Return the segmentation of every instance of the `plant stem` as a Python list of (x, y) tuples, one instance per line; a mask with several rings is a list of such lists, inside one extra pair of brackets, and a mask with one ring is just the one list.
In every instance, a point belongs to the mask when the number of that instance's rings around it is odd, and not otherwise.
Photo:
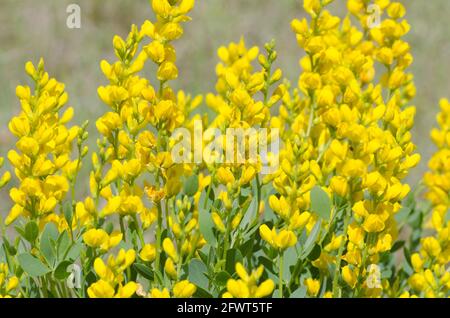
[(279, 297), (282, 298), (283, 298), (283, 264), (284, 252), (281, 252), (279, 256)]
[(143, 248), (145, 244), (144, 236), (143, 235), (143, 231), (139, 224), (136, 214), (133, 215), (133, 220), (134, 220), (137, 231), (141, 244), (141, 248)]
[(119, 216), (119, 219), (121, 231), (123, 234), (123, 239), (126, 243), (126, 234), (124, 225), (123, 218), (122, 216)]
[(162, 227), (162, 215), (161, 204), (162, 203), (158, 202), (157, 207), (158, 213), (157, 220), (156, 239), (156, 252), (155, 267), (156, 271), (159, 271), (160, 262), (161, 246), (161, 239), (162, 231), (161, 233)]
[(340, 271), (342, 255), (344, 250), (347, 236), (347, 229), (350, 221), (351, 215), (351, 205), (348, 206), (350, 206), (349, 210), (345, 210), (344, 221), (344, 239), (343, 239), (338, 251), (337, 260), (332, 287), (333, 293), (333, 297), (336, 298), (340, 295), (338, 295), (338, 290)]

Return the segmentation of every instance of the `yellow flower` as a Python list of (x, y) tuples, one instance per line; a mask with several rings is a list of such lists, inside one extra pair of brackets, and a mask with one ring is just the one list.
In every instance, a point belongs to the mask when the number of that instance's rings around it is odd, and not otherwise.
[(266, 297), (272, 294), (275, 287), (273, 280), (268, 279), (258, 285), (258, 281), (261, 277), (264, 270), (263, 266), (259, 266), (257, 270), (253, 271), (249, 274), (241, 263), (237, 263), (235, 267), (237, 273), (240, 279), (237, 280), (233, 279), (229, 279), (227, 282), (227, 292), (224, 293), (222, 297), (225, 298), (261, 298)]
[(195, 285), (191, 283), (188, 280), (184, 280), (179, 282), (174, 285), (173, 290), (174, 297), (179, 298), (188, 298), (192, 297), (195, 293), (197, 289)]
[(295, 245), (297, 242), (297, 238), (293, 232), (289, 230), (281, 230), (278, 234), (274, 227), (271, 231), (267, 225), (263, 224), (259, 229), (260, 234), (262, 239), (266, 241), (273, 247), (282, 250), (284, 250)]
[(140, 253), (140, 258), (147, 262), (151, 262), (155, 259), (156, 255), (156, 249), (154, 244), (146, 244), (142, 249)]
[(168, 289), (166, 288), (165, 288), (162, 290), (156, 289), (158, 288), (154, 288), (151, 290), (150, 297), (153, 298), (170, 298), (170, 294)]
[(235, 179), (232, 173), (229, 169), (222, 167), (220, 167), (217, 171), (217, 177), (220, 183), (224, 184), (225, 185), (236, 182), (235, 181)]
[(354, 270), (353, 270), (347, 265), (342, 268), (342, 276), (345, 282), (352, 288), (354, 288), (356, 284), (357, 280), (357, 275)]
[(178, 254), (173, 243), (169, 238), (165, 238), (163, 242), (163, 248), (165, 252), (175, 263), (178, 262)]
[(370, 233), (374, 233), (381, 232), (385, 228), (385, 224), (381, 216), (375, 214), (371, 214), (366, 217), (366, 218), (363, 224), (363, 227), (366, 232)]
[(171, 279), (176, 280), (178, 276), (177, 271), (175, 267), (174, 261), (170, 258), (167, 258), (166, 262), (165, 263), (164, 269), (167, 274), (168, 274)]
[(103, 280), (99, 280), (98, 282), (92, 284), (87, 290), (88, 296), (91, 298), (113, 298), (115, 294), (115, 291), (113, 287), (107, 282)]
[(95, 248), (97, 248), (106, 243), (109, 238), (108, 234), (102, 229), (92, 229), (87, 231), (87, 232), (83, 234), (83, 241), (89, 246)]
[(308, 279), (305, 279), (304, 283), (306, 286), (308, 295), (314, 297), (318, 295), (320, 288), (320, 283), (318, 280), (310, 278), (306, 278)]

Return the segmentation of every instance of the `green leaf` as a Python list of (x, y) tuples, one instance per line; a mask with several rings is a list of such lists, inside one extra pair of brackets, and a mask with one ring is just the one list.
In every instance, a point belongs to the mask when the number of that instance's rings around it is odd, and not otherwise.
[(154, 274), (150, 267), (140, 263), (136, 263), (132, 265), (138, 273), (143, 277), (151, 281), (155, 280), (154, 279)]
[(215, 282), (220, 286), (225, 286), (227, 282), (231, 277), (231, 275), (225, 271), (220, 271), (215, 277)]
[(71, 260), (75, 260), (78, 259), (79, 256), (83, 247), (82, 243), (78, 242), (74, 244), (70, 247), (69, 253), (68, 251), (66, 258)]
[(68, 267), (73, 264), (72, 262), (68, 260), (65, 260), (60, 263), (59, 263), (54, 272), (54, 276), (59, 280), (63, 280), (68, 278), (70, 274), (71, 273), (67, 271)]
[(299, 288), (290, 295), (290, 298), (305, 298), (307, 291), (306, 287), (304, 286), (303, 286)]
[(392, 247), (390, 251), (390, 253), (392, 253), (400, 249), (405, 245), (405, 241), (401, 240), (400, 241), (396, 241)]
[(38, 226), (35, 221), (31, 221), (26, 224), (25, 229), (24, 236), (27, 241), (31, 243), (33, 243), (37, 238), (39, 234), (39, 230)]
[(64, 205), (64, 210), (63, 208), (64, 214), (64, 216), (66, 220), (69, 225), (72, 225), (73, 217), (73, 207), (71, 203), (70, 202), (66, 202)]
[(313, 248), (307, 257), (309, 261), (314, 261), (320, 257), (321, 253), (321, 248), (319, 244), (315, 244)]
[(311, 211), (315, 212), (322, 218), (327, 221), (329, 220), (331, 212), (331, 207), (332, 207), (330, 198), (327, 193), (318, 186), (316, 186), (311, 190), (310, 194), (311, 206)]
[(41, 236), (40, 249), (42, 253), (49, 265), (49, 266), (53, 267), (55, 263), (56, 259), (56, 242), (58, 238), (59, 233), (54, 223), (47, 223)]
[(185, 194), (192, 197), (193, 196), (197, 193), (199, 186), (198, 176), (197, 175), (193, 175), (186, 179), (183, 189), (184, 194)]
[(297, 253), (295, 248), (290, 248), (285, 251), (284, 255), (283, 264), (283, 278), (288, 281), (291, 277), (291, 273), (290, 268), (295, 265), (298, 259)]
[(70, 246), (70, 238), (67, 232), (68, 231), (63, 231), (58, 238), (57, 243), (57, 255), (58, 259), (59, 259), (64, 256), (64, 255), (68, 250)]
[(105, 231), (109, 234), (107, 235), (111, 235), (112, 231), (113, 233), (114, 228), (114, 224), (112, 222), (108, 222), (105, 227)]
[(20, 226), (16, 225), (15, 227), (14, 225), (14, 228), (16, 231), (18, 233), (23, 237), (25, 238), (26, 237), (25, 230), (26, 229), (24, 229)]
[(25, 272), (32, 277), (39, 277), (44, 275), (50, 272), (52, 270), (51, 269), (44, 265), (41, 261), (30, 254), (28, 253), (24, 253), (19, 255), (18, 256), (18, 261), (20, 265)]
[(312, 251), (315, 245), (315, 243), (319, 235), (321, 227), (321, 220), (318, 220), (310, 233), (310, 234), (304, 245), (304, 248), (300, 258), (303, 260), (304, 259), (309, 256), (309, 255)]
[(189, 264), (189, 281), (196, 285), (197, 286), (203, 289), (208, 290), (208, 283), (209, 281), (206, 275), (208, 272), (208, 270), (206, 266), (203, 262), (198, 259), (193, 258)]
[(226, 265), (225, 267), (228, 273), (231, 275), (235, 272), (235, 266), (237, 262), (242, 262), (243, 257), (242, 256), (239, 250), (235, 249), (231, 249), (227, 251), (226, 256)]
[(215, 245), (216, 243), (216, 239), (213, 231), (214, 225), (212, 220), (211, 215), (207, 209), (203, 209), (200, 205), (199, 210), (199, 223), (200, 231), (203, 236), (207, 242), (211, 245)]

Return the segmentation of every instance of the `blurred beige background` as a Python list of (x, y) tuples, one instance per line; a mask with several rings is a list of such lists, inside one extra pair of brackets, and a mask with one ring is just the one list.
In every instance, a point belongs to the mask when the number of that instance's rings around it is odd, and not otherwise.
[[(148, 0), (0, 0), (0, 154), (4, 157), (14, 141), (7, 128), (10, 117), (19, 112), (19, 104), (15, 97), (16, 84), (25, 82), (24, 63), (28, 60), (37, 61), (40, 56), (44, 57), (50, 74), (65, 83), (76, 111), (76, 121), (80, 123), (87, 119), (91, 119), (91, 132), (98, 116), (108, 109), (97, 98), (96, 88), (106, 83), (97, 65), (102, 58), (113, 60), (111, 42), (114, 34), (126, 36), (132, 23), (140, 24), (146, 19), (154, 19)], [(175, 86), (194, 93), (203, 93), (213, 90), (215, 82), (216, 51), (218, 47), (231, 41), (237, 41), (244, 35), (249, 45), (262, 45), (275, 37), (279, 54), (279, 64), (289, 79), (296, 82), (299, 74), (298, 60), (302, 53), (296, 44), (295, 38), (290, 28), (290, 20), (304, 16), (300, 0), (198, 0), (192, 15), (193, 21), (185, 25), (185, 37), (176, 43), (180, 69), (180, 77)], [(450, 0), (409, 0), (404, 2), (408, 10), (407, 18), (412, 26), (408, 39), (412, 45), (415, 61), (413, 68), (418, 89), (415, 101), (418, 108), (414, 138), (423, 156), (422, 164), (414, 170), (411, 180), (413, 184), (419, 179), (434, 148), (429, 141), (429, 130), (434, 125), (440, 97), (450, 96), (450, 39), (448, 21), (450, 14)], [(71, 30), (66, 27), (66, 8), (71, 2), (81, 6), (82, 28)], [(336, 0), (335, 7), (341, 14), (345, 8), (346, 0)]]

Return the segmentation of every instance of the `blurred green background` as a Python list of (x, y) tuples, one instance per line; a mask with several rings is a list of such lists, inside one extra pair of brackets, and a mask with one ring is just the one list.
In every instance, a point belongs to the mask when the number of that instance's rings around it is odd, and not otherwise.
[[(132, 23), (140, 24), (146, 19), (154, 19), (148, 0), (40, 0), (0, 0), (0, 154), (4, 157), (14, 141), (7, 128), (9, 118), (19, 112), (19, 104), (15, 96), (15, 85), (28, 81), (24, 72), (24, 63), (29, 60), (35, 61), (44, 56), (50, 74), (65, 83), (70, 96), (70, 103), (76, 110), (76, 122), (80, 123), (87, 119), (91, 120), (91, 131), (93, 131), (96, 118), (108, 109), (97, 98), (97, 87), (106, 83), (99, 69), (99, 61), (103, 59), (114, 60), (111, 43), (114, 34), (126, 36)], [(220, 46), (245, 36), (248, 44), (261, 46), (275, 37), (279, 56), (279, 66), (284, 70), (286, 77), (296, 83), (299, 73), (298, 61), (302, 53), (290, 28), (290, 20), (305, 16), (300, 0), (197, 0), (196, 6), (191, 14), (193, 21), (185, 25), (185, 37), (176, 43), (180, 77), (173, 86), (194, 93), (205, 93), (214, 89), (215, 79), (216, 50)], [(413, 171), (410, 181), (414, 185), (426, 169), (427, 162), (434, 148), (429, 139), (429, 129), (435, 125), (435, 116), (438, 110), (438, 102), (441, 97), (450, 96), (450, 39), (448, 21), (450, 14), (450, 0), (409, 0), (404, 2), (408, 12), (407, 17), (412, 27), (407, 39), (411, 43), (415, 60), (413, 68), (418, 89), (415, 101), (418, 111), (414, 133), (414, 138), (423, 157), (420, 166)], [(81, 7), (82, 29), (67, 29), (67, 5), (75, 3)], [(346, 0), (336, 0), (335, 9), (340, 13), (344, 13)]]

